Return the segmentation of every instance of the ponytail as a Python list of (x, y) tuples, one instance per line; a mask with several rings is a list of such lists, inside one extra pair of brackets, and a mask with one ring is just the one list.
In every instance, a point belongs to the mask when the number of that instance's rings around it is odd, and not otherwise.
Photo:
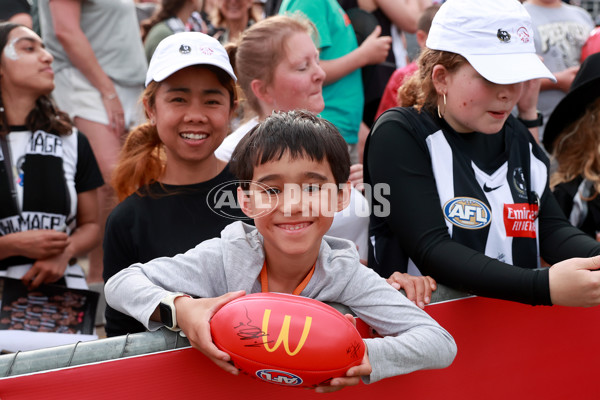
[(165, 157), (163, 148), (156, 127), (148, 123), (144, 123), (133, 129), (128, 135), (124, 145), (120, 153), (120, 158), (113, 173), (112, 184), (120, 202), (127, 197), (142, 188), (158, 180), (163, 173), (165, 165)]

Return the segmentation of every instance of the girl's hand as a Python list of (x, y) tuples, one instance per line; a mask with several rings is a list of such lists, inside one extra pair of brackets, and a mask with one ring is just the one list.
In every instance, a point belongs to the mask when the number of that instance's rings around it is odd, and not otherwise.
[(119, 98), (116, 93), (112, 93), (112, 94), (105, 96), (103, 94), (102, 98), (103, 104), (107, 113), (109, 121), (108, 125), (111, 130), (116, 137), (119, 138), (125, 133), (125, 122), (124, 111), (121, 103)]
[(230, 363), (230, 356), (226, 353), (218, 349), (213, 342), (210, 329), (210, 320), (215, 313), (228, 302), (244, 295), (246, 291), (239, 291), (235, 292), (230, 292), (218, 297), (194, 299), (187, 297), (180, 297), (176, 298), (174, 303), (176, 307), (177, 315), (177, 323), (189, 340), (191, 345), (210, 359), (221, 368), (226, 371), (235, 375), (239, 373), (238, 369)]
[(71, 256), (64, 252), (52, 257), (37, 260), (21, 279), (23, 283), (30, 290), (37, 288), (41, 283), (51, 283), (55, 282), (63, 276)]
[(549, 274), (549, 280), (551, 300), (553, 304), (557, 305), (583, 307), (588, 307), (600, 305), (600, 255), (588, 258), (574, 258), (563, 261), (553, 265), (550, 269)]
[(6, 240), (10, 239), (11, 254), (22, 256), (37, 260), (49, 258), (61, 254), (70, 243), (69, 237), (65, 232), (61, 232), (51, 229), (39, 229), (13, 233), (5, 236)]
[(420, 308), (423, 309), (425, 305), (430, 303), (432, 292), (438, 288), (435, 280), (429, 276), (414, 276), (406, 273), (394, 272), (386, 281), (396, 289), (402, 289), (406, 292), (406, 297), (414, 303)]
[(535, 79), (524, 82), (523, 89), (521, 96), (517, 104), (518, 113), (520, 118), (527, 120), (532, 120), (537, 118), (537, 106), (538, 100), (541, 84), (542, 79)]

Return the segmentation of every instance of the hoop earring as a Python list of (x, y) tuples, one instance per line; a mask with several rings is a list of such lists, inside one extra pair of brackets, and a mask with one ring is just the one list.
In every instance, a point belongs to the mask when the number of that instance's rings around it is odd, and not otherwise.
[(442, 120), (445, 113), (446, 105), (446, 95), (447, 94), (443, 93), (443, 101), (444, 109), (442, 113), (440, 110), (440, 106), (438, 103), (437, 108), (438, 117)]

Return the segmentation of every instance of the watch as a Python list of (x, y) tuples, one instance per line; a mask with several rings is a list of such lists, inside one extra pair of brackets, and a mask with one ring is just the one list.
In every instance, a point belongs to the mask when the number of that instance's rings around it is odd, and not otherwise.
[(537, 118), (533, 120), (526, 120), (519, 117), (518, 116), (519, 121), (525, 125), (525, 127), (530, 128), (538, 127), (543, 125), (543, 116), (538, 110), (537, 114)]
[(186, 297), (192, 297), (188, 295), (183, 293), (173, 293), (163, 298), (159, 304), (160, 319), (163, 324), (169, 329), (173, 331), (181, 331), (177, 324), (176, 309), (174, 304), (174, 300), (179, 297), (185, 296)]

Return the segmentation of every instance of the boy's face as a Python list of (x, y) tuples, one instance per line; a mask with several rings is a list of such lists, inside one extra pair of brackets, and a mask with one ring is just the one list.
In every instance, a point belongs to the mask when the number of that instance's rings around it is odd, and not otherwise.
[(329, 164), (326, 160), (319, 162), (302, 157), (292, 160), (287, 153), (279, 160), (267, 162), (254, 168), (253, 176), (249, 191), (245, 192), (238, 188), (238, 200), (245, 214), (254, 219), (255, 226), (264, 238), (265, 253), (270, 257), (286, 257), (304, 255), (317, 258), (322, 236), (330, 229), (335, 212), (343, 210), (350, 199), (350, 184), (343, 185), (342, 191), (336, 183)]

